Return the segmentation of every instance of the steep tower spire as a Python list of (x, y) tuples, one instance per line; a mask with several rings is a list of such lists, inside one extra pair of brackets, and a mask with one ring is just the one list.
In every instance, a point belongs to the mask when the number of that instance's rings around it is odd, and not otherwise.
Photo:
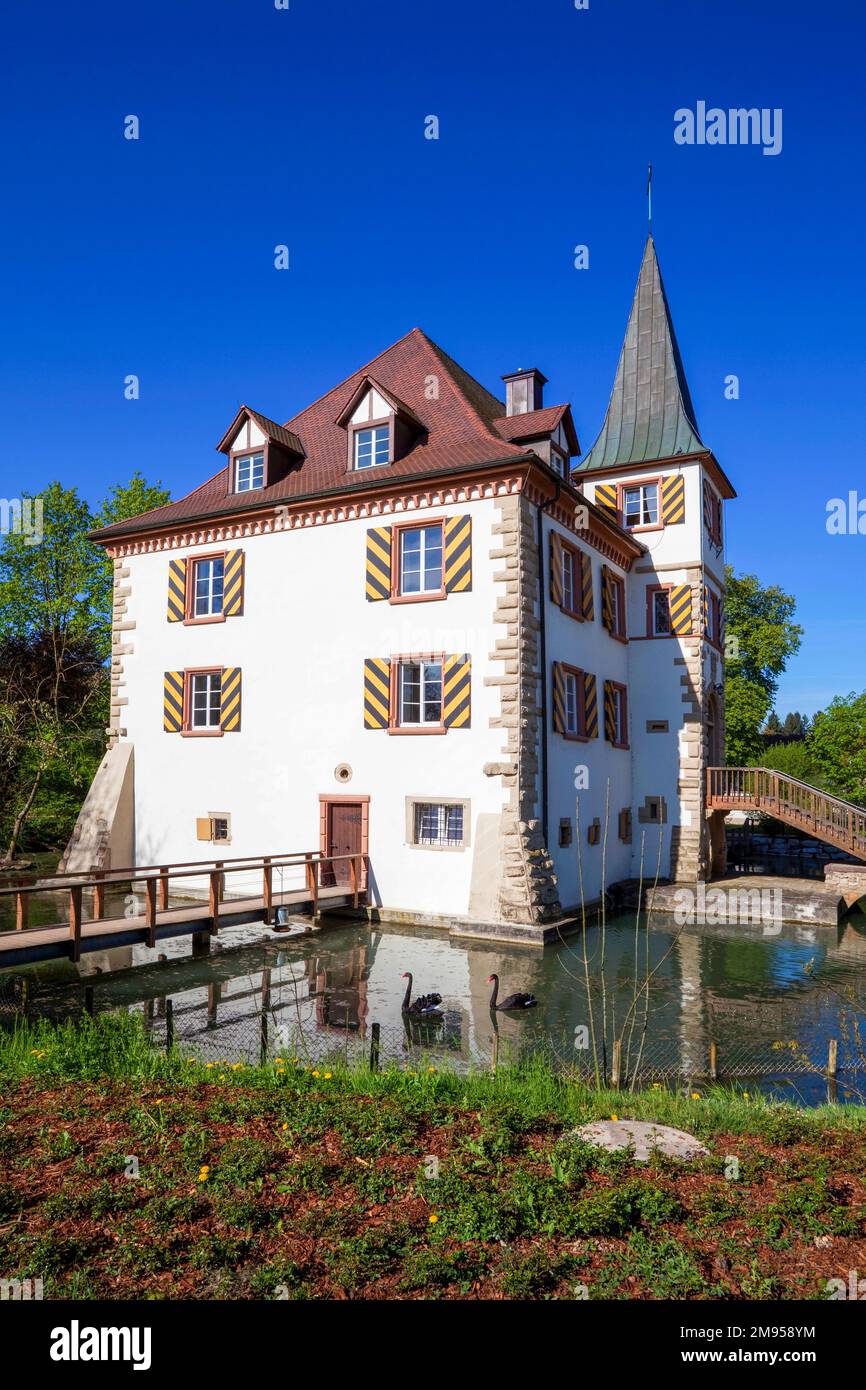
[(604, 423), (594, 446), (573, 471), (581, 472), (708, 452), (701, 440), (664, 289), (652, 234), (648, 235), (617, 372)]

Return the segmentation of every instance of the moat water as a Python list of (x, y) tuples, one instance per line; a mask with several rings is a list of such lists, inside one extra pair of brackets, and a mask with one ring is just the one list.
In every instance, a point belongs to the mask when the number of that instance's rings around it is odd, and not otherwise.
[[(560, 1062), (589, 1066), (591, 1029), (600, 1045), (606, 1008), (608, 1046), (619, 1035), (631, 1067), (640, 1053), (642, 1081), (687, 1086), (707, 1072), (710, 1042), (717, 1044), (719, 1077), (746, 1089), (762, 1087), (809, 1104), (827, 1099), (826, 1062), (831, 1037), (839, 1041), (838, 1100), (860, 1099), (866, 1092), (866, 1058), (859, 1056), (853, 1029), (866, 1012), (866, 917), (856, 913), (837, 929), (755, 925), (681, 926), (658, 916), (648, 923), (631, 912), (608, 923), (604, 939), (597, 925), (586, 932), (586, 964), (580, 935), (543, 951), (480, 941), (456, 940), (432, 930), (385, 924), (373, 927), (324, 917), (321, 932), (247, 944), (257, 928), (238, 928), (221, 935), (208, 958), (192, 959), (189, 937), (159, 943), (165, 961), (143, 946), (85, 956), (79, 969), (60, 961), (0, 973), (0, 1015), (8, 1025), (25, 1004), (31, 1015), (75, 1016), (85, 1004), (85, 986), (97, 1011), (114, 1008), (141, 1012), (157, 1040), (165, 1038), (166, 1001), (170, 999), (177, 1044), (214, 1060), (257, 1060), (264, 1037), (268, 1054), (320, 1058), (367, 1055), (378, 1023), (382, 1063), (484, 1066), (545, 1051)], [(441, 1021), (406, 1025), (401, 1009), (406, 970), (413, 972), (416, 992), (436, 991), (443, 997)], [(490, 1013), (488, 975), (500, 974), (502, 992), (532, 991), (539, 1007), (519, 1016)], [(640, 989), (648, 971), (653, 974), (648, 991)]]

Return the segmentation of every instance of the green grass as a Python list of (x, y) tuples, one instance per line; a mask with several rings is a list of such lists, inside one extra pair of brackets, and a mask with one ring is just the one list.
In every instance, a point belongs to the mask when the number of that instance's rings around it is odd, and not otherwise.
[[(718, 1085), (702, 1088), (698, 1098), (661, 1088), (629, 1093), (594, 1089), (537, 1059), (491, 1072), (410, 1071), (394, 1066), (373, 1074), (367, 1067), (332, 1064), (330, 1081), (312, 1077), (311, 1068), (287, 1066), (282, 1074), (273, 1066), (213, 1067), (176, 1052), (155, 1051), (139, 1019), (125, 1015), (102, 1015), (56, 1026), (46, 1021), (18, 1025), (14, 1031), (0, 1033), (0, 1078), (10, 1083), (31, 1078), (42, 1085), (71, 1080), (149, 1082), (164, 1086), (164, 1110), (150, 1103), (134, 1106), (133, 1123), (144, 1134), (160, 1126), (187, 1094), (209, 1085), (212, 1096), (207, 1117), (215, 1122), (256, 1112), (255, 1090), (278, 1091), (292, 1097), (288, 1135), (322, 1136), (334, 1125), (335, 1105), (349, 1097), (394, 1101), (387, 1109), (347, 1107), (340, 1123), (348, 1151), (367, 1160), (386, 1152), (409, 1152), (421, 1126), (441, 1119), (454, 1107), (483, 1114), (483, 1132), (466, 1141), (467, 1155), (483, 1166), (519, 1149), (522, 1134), (612, 1116), (670, 1124), (705, 1138), (721, 1132), (759, 1137), (778, 1145), (817, 1137), (826, 1130), (866, 1131), (866, 1105), (825, 1105), (807, 1109)], [(189, 1157), (204, 1159), (205, 1140), (201, 1137), (189, 1141), (197, 1151)], [(52, 1140), (59, 1154), (65, 1141), (62, 1134)], [(225, 1094), (242, 1087), (245, 1096)]]

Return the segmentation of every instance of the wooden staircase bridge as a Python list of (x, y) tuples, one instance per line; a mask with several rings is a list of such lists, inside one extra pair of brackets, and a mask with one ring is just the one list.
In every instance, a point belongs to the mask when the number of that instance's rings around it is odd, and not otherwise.
[(707, 810), (758, 810), (776, 818), (857, 858), (866, 860), (866, 810), (772, 769), (724, 767), (707, 769)]
[[(155, 947), (161, 939), (188, 934), (201, 940), (225, 927), (258, 922), (272, 926), (278, 906), (317, 916), (323, 910), (339, 907), (358, 907), (368, 894), (369, 858), (362, 853), (326, 856), (316, 851), (265, 856), (95, 870), (88, 874), (70, 872), (53, 874), (30, 882), (0, 889), (0, 904), (11, 898), (15, 901), (15, 930), (0, 931), (0, 970), (58, 957), (78, 962), (81, 954), (137, 944)], [(56, 903), (56, 919), (31, 926), (31, 908), (35, 898), (43, 916), (45, 899)], [(124, 915), (106, 916), (107, 895), (124, 895)], [(232, 880), (232, 896), (227, 896), (227, 881)]]

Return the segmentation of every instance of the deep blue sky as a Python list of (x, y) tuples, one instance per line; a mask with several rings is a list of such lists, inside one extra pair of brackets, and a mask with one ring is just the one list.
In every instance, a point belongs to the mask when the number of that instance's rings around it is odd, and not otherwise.
[[(0, 496), (60, 478), (94, 500), (137, 468), (181, 495), (216, 469), (214, 446), (242, 401), (282, 421), (417, 324), (495, 391), (502, 373), (534, 362), (549, 376), (548, 401), (571, 400), (584, 450), (594, 441), (611, 385), (646, 231), (646, 162), (654, 162), (654, 233), (701, 429), (740, 493), (727, 510), (730, 561), (794, 592), (807, 639), (783, 682), (778, 706), (812, 711), (837, 693), (866, 687), (865, 537), (826, 535), (826, 500), (866, 486), (863, 462), (864, 310), (863, 5), (848, 0), (592, 0), (586, 12), (567, 0), (439, 0), (435, 3), (292, 0), (286, 13), (267, 0), (77, 5), (48, 3), (4, 5), (0, 241), (0, 377), (6, 434)], [(697, 104), (783, 108), (783, 153), (770, 158), (754, 147), (680, 147), (673, 142), (674, 109)], [(291, 270), (273, 269), (274, 244), (290, 245)], [(590, 246), (590, 271), (573, 269), (574, 244)], [(123, 378), (138, 373), (142, 399), (124, 401)], [(741, 400), (724, 400), (723, 377), (740, 376)], [(123, 139), (125, 115), (140, 116), (141, 140)], [(422, 138), (427, 114), (441, 119), (439, 142)]]

